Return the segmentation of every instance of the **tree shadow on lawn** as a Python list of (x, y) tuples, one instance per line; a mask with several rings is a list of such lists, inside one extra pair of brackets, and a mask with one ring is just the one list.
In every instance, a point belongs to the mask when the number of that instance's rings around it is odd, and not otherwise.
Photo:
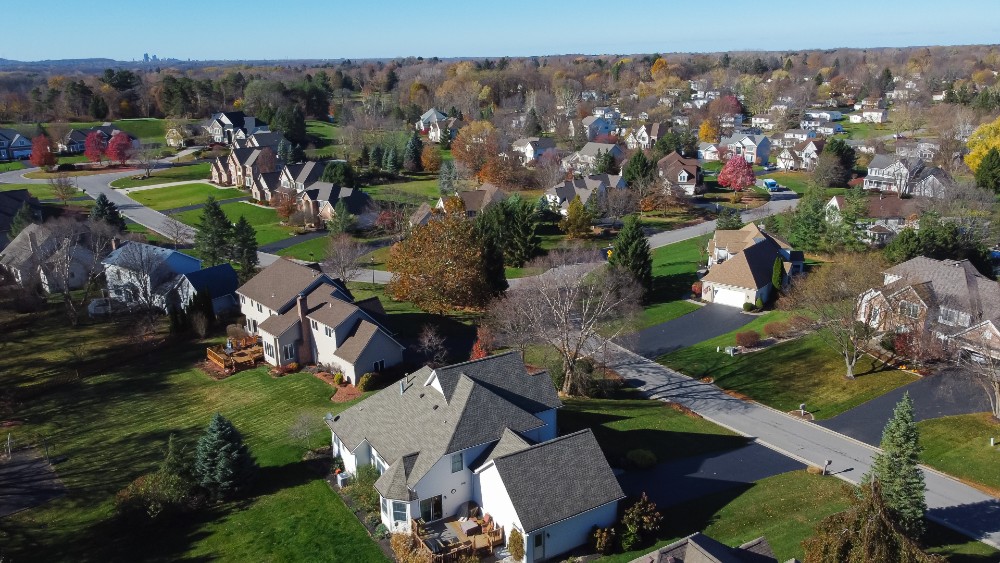
[(691, 287), (699, 279), (696, 272), (676, 274), (654, 277), (652, 289), (647, 298), (647, 304), (655, 304), (668, 302), (686, 298), (691, 292)]

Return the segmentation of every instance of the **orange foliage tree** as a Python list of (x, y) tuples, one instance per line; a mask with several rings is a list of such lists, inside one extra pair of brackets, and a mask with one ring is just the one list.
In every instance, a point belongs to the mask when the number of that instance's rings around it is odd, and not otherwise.
[(442, 160), (439, 146), (428, 144), (423, 147), (421, 154), (421, 163), (424, 171), (436, 173), (440, 170)]
[(463, 165), (478, 177), (491, 158), (495, 158), (499, 150), (499, 142), (496, 130), (492, 124), (486, 121), (474, 121), (459, 131), (452, 143), (452, 153), (455, 160)]
[(492, 332), (486, 326), (480, 326), (477, 330), (477, 338), (473, 346), (469, 359), (474, 360), (484, 358), (492, 354), (494, 347), (494, 338)]

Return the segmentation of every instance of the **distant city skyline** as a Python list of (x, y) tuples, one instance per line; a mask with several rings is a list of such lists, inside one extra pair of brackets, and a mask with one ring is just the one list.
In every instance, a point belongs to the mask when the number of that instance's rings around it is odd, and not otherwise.
[[(452, 0), (356, 2), (333, 6), (318, 0), (299, 0), (265, 4), (256, 0), (203, 2), (175, 0), (153, 8), (150, 4), (122, 7), (110, 2), (37, 0), (4, 11), (4, 41), (0, 48), (0, 58), (28, 61), (55, 59), (108, 58), (122, 61), (141, 60), (144, 53), (180, 60), (255, 60), (423, 57), (487, 57), (574, 54), (613, 54), (900, 47), (942, 45), (993, 44), (1000, 38), (1000, 3), (995, 0), (842, 2), (835, 11), (820, 3), (782, 0), (761, 3), (757, 10), (741, 10), (718, 1), (687, 4), (666, 1), (640, 0), (618, 5), (599, 0), (551, 1), (497, 8)], [(85, 38), (88, 28), (101, 32), (92, 40)]]

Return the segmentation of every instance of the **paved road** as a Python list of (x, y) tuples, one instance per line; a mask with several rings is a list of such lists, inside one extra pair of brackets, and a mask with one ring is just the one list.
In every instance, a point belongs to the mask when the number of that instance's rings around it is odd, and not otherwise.
[[(713, 220), (679, 229), (657, 233), (648, 237), (651, 248), (656, 248), (679, 242), (707, 234), (715, 230), (717, 221)], [(786, 189), (785, 191), (772, 194), (772, 199), (765, 205), (742, 213), (741, 217), (744, 222), (756, 221), (772, 215), (780, 213), (790, 209), (794, 209), (799, 200), (798, 195)]]
[[(822, 466), (825, 460), (831, 460), (830, 471), (844, 480), (856, 484), (869, 469), (877, 449), (862, 442), (812, 423), (804, 422), (754, 402), (740, 400), (725, 394), (717, 387), (694, 380), (613, 344), (609, 344), (608, 362), (613, 369), (650, 398), (672, 401), (683, 405), (709, 420), (743, 435), (754, 438), (759, 443), (804, 463)], [(926, 497), (929, 518), (1000, 549), (1000, 500), (925, 467), (924, 471), (927, 488)]]
[(962, 374), (960, 369), (952, 368), (931, 376), (925, 377), (887, 393), (830, 419), (817, 422), (821, 425), (871, 445), (877, 445), (881, 442), (882, 430), (890, 418), (894, 407), (906, 392), (914, 402), (914, 416), (917, 421), (955, 415), (990, 411), (989, 401), (980, 385)]
[(707, 304), (694, 311), (672, 320), (643, 330), (623, 338), (619, 343), (634, 352), (647, 358), (654, 359), (659, 356), (733, 331), (751, 322), (756, 317), (744, 313), (737, 308), (714, 304)]

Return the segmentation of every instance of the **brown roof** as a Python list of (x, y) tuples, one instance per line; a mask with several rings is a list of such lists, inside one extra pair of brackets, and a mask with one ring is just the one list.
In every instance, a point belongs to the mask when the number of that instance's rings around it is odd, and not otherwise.
[(238, 293), (256, 301), (273, 310), (278, 310), (313, 282), (322, 273), (284, 258), (276, 261), (267, 267), (238, 289)]
[(335, 328), (348, 319), (359, 309), (356, 305), (344, 301), (331, 295), (333, 288), (331, 286), (321, 285), (315, 289), (306, 296), (306, 304), (307, 316), (311, 319), (330, 327)]
[(498, 187), (490, 183), (486, 183), (475, 190), (458, 192), (458, 196), (462, 199), (464, 206), (467, 211), (481, 211), (490, 204), (506, 199), (507, 194)]
[(771, 282), (771, 276), (775, 259), (778, 255), (778, 245), (768, 238), (744, 249), (724, 262), (714, 265), (702, 280), (742, 288), (759, 289)]
[(366, 320), (361, 320), (357, 325), (349, 336), (345, 340), (335, 351), (335, 355), (352, 364), (354, 364), (378, 331), (378, 327)]
[(298, 322), (298, 314), (297, 309), (293, 307), (281, 315), (272, 315), (259, 324), (258, 328), (263, 331), (276, 336), (280, 336)]
[(897, 217), (908, 218), (914, 216), (919, 216), (923, 209), (928, 203), (928, 199), (916, 197), (903, 199), (898, 197), (884, 197), (880, 194), (871, 196), (868, 201), (868, 217), (876, 219), (896, 218)]

